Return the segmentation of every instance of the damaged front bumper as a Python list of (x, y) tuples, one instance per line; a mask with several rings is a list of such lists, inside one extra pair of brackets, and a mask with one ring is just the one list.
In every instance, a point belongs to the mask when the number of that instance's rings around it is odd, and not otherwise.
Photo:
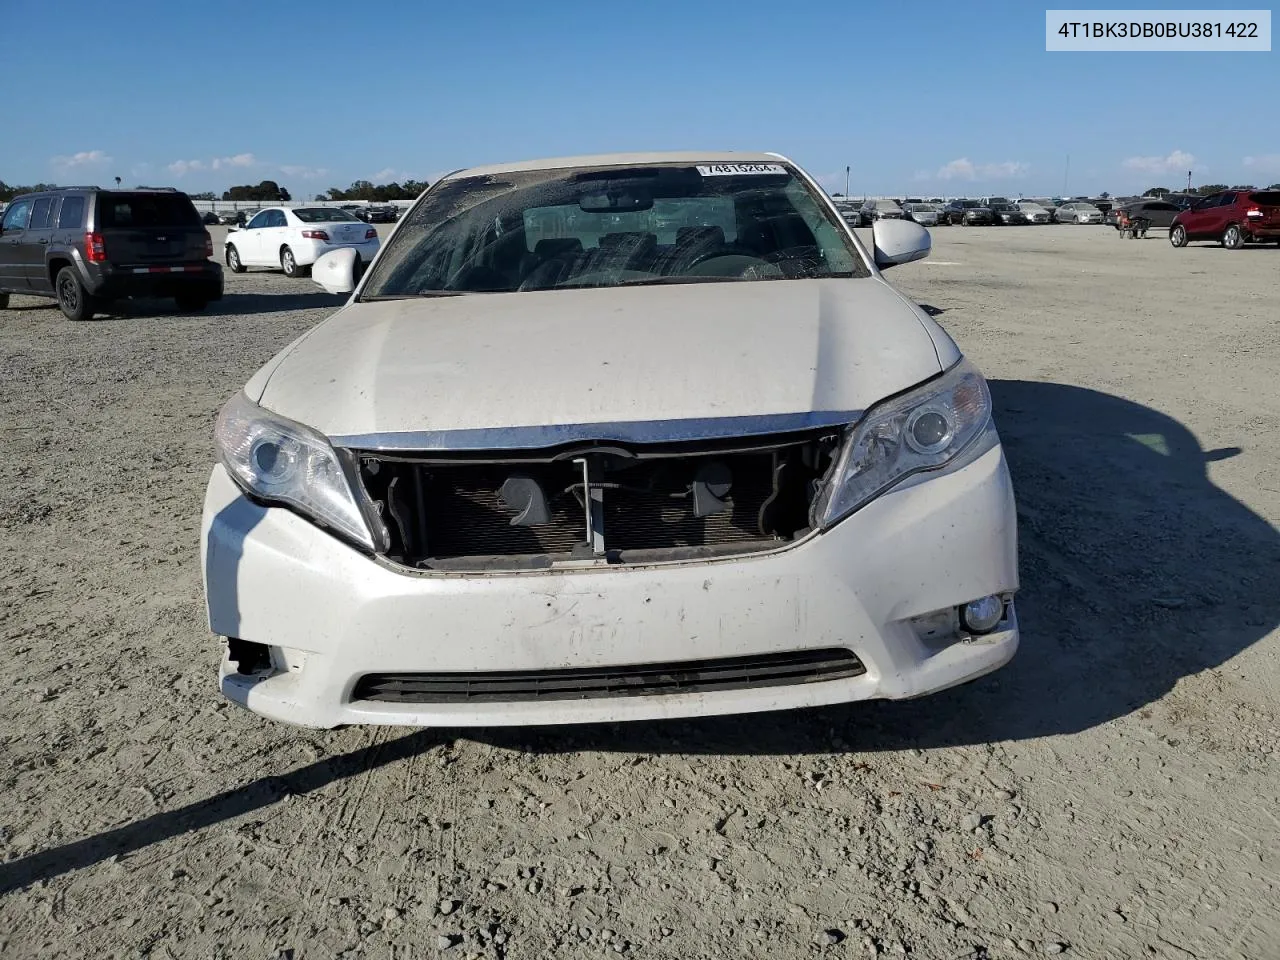
[[(215, 634), (236, 639), (236, 660), (223, 656), (220, 687), (231, 700), (270, 718), (315, 727), (368, 723), (437, 726), (521, 725), (651, 719), (774, 710), (876, 698), (909, 698), (944, 689), (996, 669), (1011, 659), (1019, 640), (1012, 596), (1017, 587), (1015, 507), (1004, 453), (998, 445), (968, 465), (883, 495), (833, 527), (774, 551), (711, 560), (488, 573), (415, 570), (361, 553), (288, 510), (249, 501), (219, 465), (210, 479), (201, 530), (209, 624)], [(786, 654), (836, 650), (856, 656), (856, 669), (757, 685), (747, 678), (718, 690), (696, 684), (678, 693), (680, 665), (769, 663)], [(467, 681), (476, 674), (560, 678), (553, 670), (620, 676), (622, 688), (592, 695), (548, 692), (510, 696)], [(370, 693), (370, 678), (428, 675), (458, 680), (454, 694), (424, 700)], [(956, 607), (989, 594), (1008, 600), (1004, 617), (992, 632), (976, 637), (960, 627)], [(626, 689), (638, 667), (658, 664), (676, 692), (642, 693)]]

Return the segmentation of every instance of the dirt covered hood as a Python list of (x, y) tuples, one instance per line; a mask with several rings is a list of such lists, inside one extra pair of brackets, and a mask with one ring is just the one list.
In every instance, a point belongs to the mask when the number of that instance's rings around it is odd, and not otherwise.
[(333, 437), (366, 437), (372, 434), (436, 434), (532, 427), (674, 421), (858, 411), (941, 371), (934, 343), (912, 307), (877, 279), (722, 283), (461, 296), (350, 304), (274, 360), (259, 403)]

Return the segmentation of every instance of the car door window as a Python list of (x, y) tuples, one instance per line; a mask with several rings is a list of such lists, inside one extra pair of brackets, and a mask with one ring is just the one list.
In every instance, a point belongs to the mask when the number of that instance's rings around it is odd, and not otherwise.
[(73, 196), (64, 198), (57, 220), (58, 229), (78, 229), (84, 224), (85, 198), (81, 196)]
[(250, 230), (263, 228), (268, 225), (268, 221), (270, 217), (270, 211), (263, 211), (252, 218), (248, 223), (245, 228)]
[(21, 200), (11, 204), (5, 212), (2, 224), (4, 232), (21, 231), (26, 228), (31, 210), (31, 200)]
[(268, 221), (266, 226), (271, 227), (284, 227), (288, 225), (283, 211), (278, 210), (268, 211)]
[(33, 205), (30, 219), (29, 228), (33, 230), (48, 229), (51, 225), (51, 219), (53, 203), (53, 198), (38, 198)]

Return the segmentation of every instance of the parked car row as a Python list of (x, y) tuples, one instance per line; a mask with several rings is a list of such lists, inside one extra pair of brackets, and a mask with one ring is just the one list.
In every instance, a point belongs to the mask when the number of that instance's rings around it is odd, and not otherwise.
[(960, 198), (945, 202), (939, 199), (909, 198), (903, 201), (877, 198), (857, 201), (841, 198), (834, 200), (846, 221), (856, 226), (865, 227), (884, 219), (907, 219), (929, 226), (948, 225), (1016, 225), (1062, 223), (1104, 223), (1103, 201), (1069, 200), (1043, 198), (1014, 200), (1002, 197), (988, 197), (979, 199)]
[(349, 203), (340, 205), (339, 209), (346, 211), (358, 219), (368, 223), (395, 223), (401, 215), (400, 207), (394, 204), (371, 204)]
[(1013, 225), (1062, 223), (1110, 225), (1118, 229), (1125, 222), (1139, 221), (1145, 229), (1168, 229), (1170, 240), (1177, 248), (1198, 240), (1216, 241), (1233, 250), (1250, 243), (1280, 240), (1280, 190), (1230, 190), (1207, 196), (1167, 195), (1162, 197), (1074, 198), (1041, 198), (1012, 200), (1001, 197), (942, 201), (911, 198), (901, 201), (877, 198), (860, 201), (837, 197), (834, 202), (846, 221), (861, 228), (885, 219), (909, 219), (926, 226), (953, 225)]

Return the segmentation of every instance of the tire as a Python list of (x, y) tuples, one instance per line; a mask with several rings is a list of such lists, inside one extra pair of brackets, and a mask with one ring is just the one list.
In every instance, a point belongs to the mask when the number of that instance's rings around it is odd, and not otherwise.
[(5, 293), (0, 293), (0, 310), (7, 309), (9, 302), (9, 294)]
[(83, 286), (74, 267), (69, 266), (61, 269), (55, 280), (55, 290), (59, 308), (68, 319), (77, 322), (91, 320), (97, 307), (96, 301)]
[(175, 302), (178, 308), (185, 312), (196, 313), (201, 312), (207, 308), (209, 301), (205, 296), (196, 294), (186, 294), (175, 297)]
[(286, 246), (281, 250), (281, 266), (286, 276), (292, 278), (299, 278), (308, 276), (310, 272), (310, 267), (301, 265), (296, 262), (295, 256), (290, 248)]
[(1244, 246), (1245, 240), (1245, 236), (1239, 225), (1231, 224), (1226, 229), (1221, 239), (1222, 246), (1227, 249), (1236, 250)]
[(240, 274), (245, 272), (246, 268), (241, 261), (238, 251), (234, 245), (228, 244), (225, 250), (225, 258), (228, 268), (234, 273)]
[(1169, 239), (1172, 246), (1176, 248), (1186, 247), (1188, 241), (1188, 237), (1184, 226), (1179, 224), (1171, 227), (1169, 234)]

